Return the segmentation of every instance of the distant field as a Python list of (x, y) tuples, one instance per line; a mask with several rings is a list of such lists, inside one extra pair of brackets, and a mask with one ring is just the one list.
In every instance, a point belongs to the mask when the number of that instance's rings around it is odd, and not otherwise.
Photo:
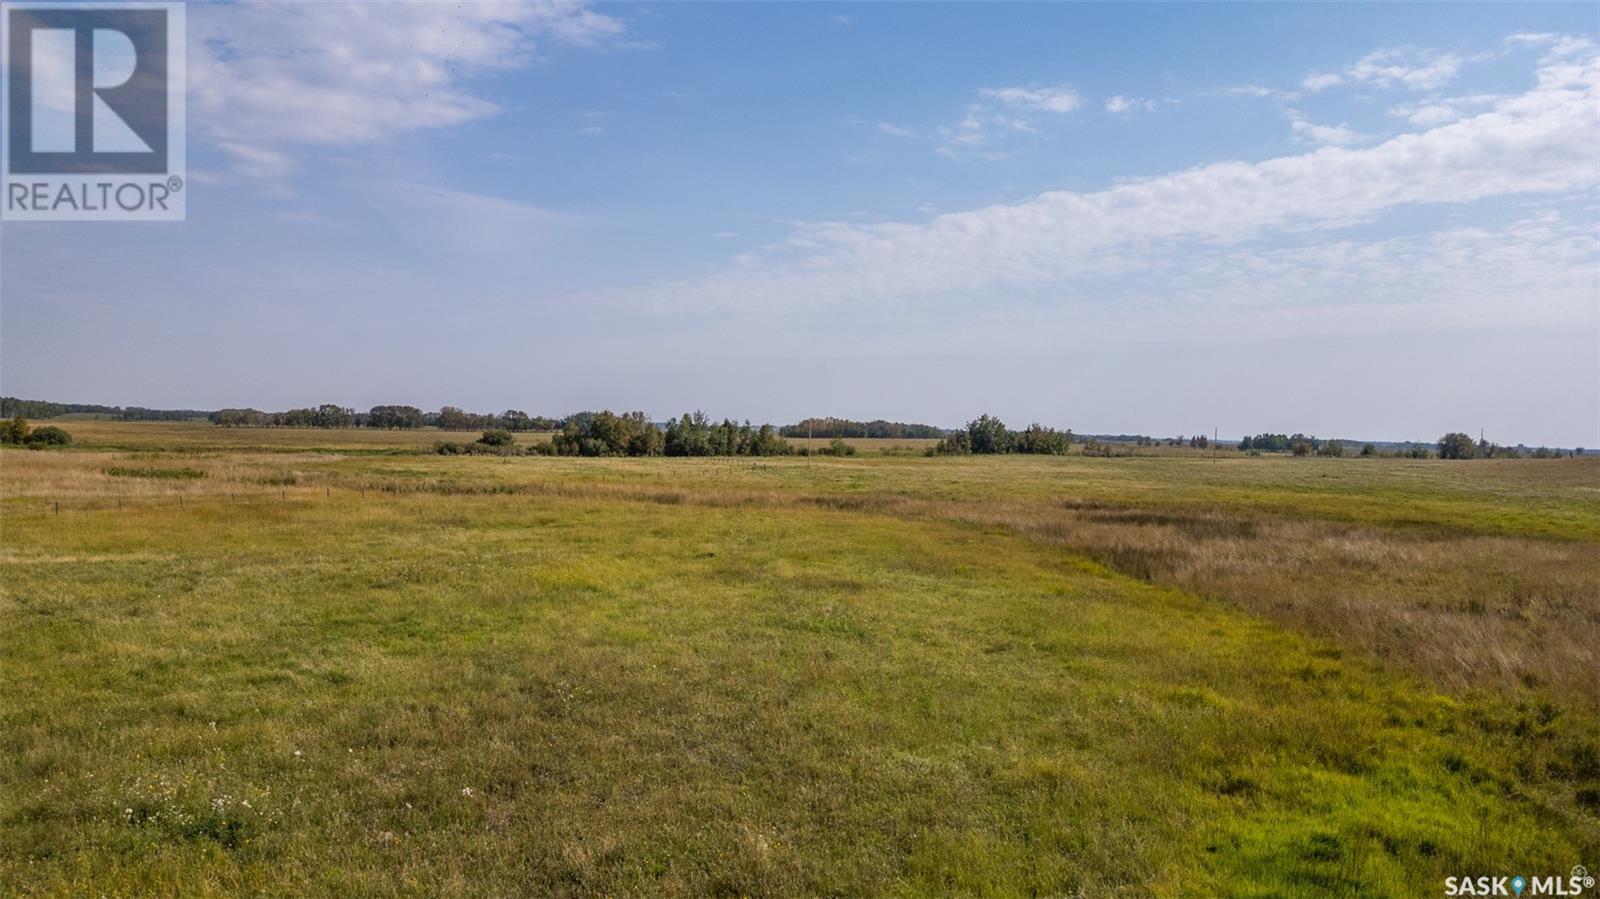
[[(444, 431), (434, 428), (409, 430), (285, 428), (220, 428), (205, 422), (131, 422), (96, 420), (72, 421), (69, 429), (76, 441), (87, 446), (123, 449), (177, 451), (234, 451), (255, 449), (269, 451), (303, 451), (320, 449), (361, 452), (406, 451), (425, 449), (442, 440), (469, 441), (476, 439), (480, 431)], [(516, 435), (519, 442), (549, 440), (549, 434), (524, 433)]]
[(0, 451), (0, 894), (11, 895), (708, 895), (1439, 895), (1445, 875), (1565, 870), (1600, 853), (1600, 459), (1463, 462), (1208, 456), (1195, 451), (1123, 458), (566, 459), (418, 455), (444, 432), (218, 430), (205, 425), (82, 421), (72, 451)]
[[(399, 430), (288, 428), (219, 428), (204, 422), (128, 422), (64, 416), (53, 421), (68, 423), (76, 441), (89, 446), (122, 449), (197, 450), (235, 451), (252, 449), (302, 451), (320, 449), (375, 452), (425, 449), (442, 440), (471, 442), (481, 431), (445, 431), (434, 428)], [(938, 442), (934, 440), (849, 438), (846, 442), (864, 451), (919, 451)], [(549, 433), (520, 433), (515, 436), (519, 443), (549, 441)], [(830, 441), (818, 437), (809, 442), (820, 450)], [(806, 438), (790, 439), (797, 448), (807, 446)]]

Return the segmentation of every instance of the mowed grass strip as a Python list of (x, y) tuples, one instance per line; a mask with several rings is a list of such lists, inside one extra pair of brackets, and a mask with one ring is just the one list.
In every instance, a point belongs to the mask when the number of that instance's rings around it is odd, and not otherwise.
[(1227, 607), (1149, 585), (998, 528), (817, 509), (772, 510), (561, 497), (421, 495), (11, 517), (5, 521), (6, 575), (0, 613), (0, 886), (16, 895), (578, 895), (1028, 895), (1411, 895), (1439, 890), (1443, 876), (1475, 871), (1560, 870), (1600, 848), (1594, 818), (1526, 795), (1503, 747), (1469, 723), (1475, 710)]

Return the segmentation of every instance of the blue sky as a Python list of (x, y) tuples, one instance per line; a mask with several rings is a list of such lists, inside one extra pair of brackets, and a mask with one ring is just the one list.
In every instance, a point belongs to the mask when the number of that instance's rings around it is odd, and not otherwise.
[(984, 411), (1091, 432), (1176, 433), (1286, 431), (1405, 440), (1482, 427), (1499, 441), (1600, 446), (1600, 115), (1597, 111), (1597, 8), (1592, 5), (607, 4), (191, 5), (188, 222), (177, 224), (0, 224), (0, 390), (67, 401), (194, 407), (406, 403), (557, 414), (593, 406), (784, 421), (814, 414), (959, 423)]

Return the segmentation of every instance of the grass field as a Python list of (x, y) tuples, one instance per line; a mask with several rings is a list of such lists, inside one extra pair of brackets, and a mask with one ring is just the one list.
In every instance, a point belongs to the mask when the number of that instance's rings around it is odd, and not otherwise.
[(1600, 460), (1453, 462), (1183, 455), (1103, 459), (861, 457), (762, 461), (441, 457), (421, 453), (439, 433), (224, 431), (190, 424), (73, 422), (74, 450), (0, 452), (0, 895), (855, 895), (1440, 896), (1446, 875), (1563, 872), (1600, 856)]

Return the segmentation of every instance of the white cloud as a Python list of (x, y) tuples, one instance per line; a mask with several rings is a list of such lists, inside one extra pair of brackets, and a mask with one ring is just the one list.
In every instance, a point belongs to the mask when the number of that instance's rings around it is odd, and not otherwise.
[(1025, 87), (984, 88), (979, 90), (980, 97), (1010, 107), (1036, 111), (1063, 113), (1074, 111), (1082, 105), (1081, 97), (1072, 88), (1064, 86), (1042, 87)]
[(1500, 95), (1483, 94), (1460, 97), (1435, 97), (1422, 102), (1399, 105), (1388, 110), (1390, 115), (1407, 119), (1411, 124), (1427, 128), (1449, 123), (1486, 108), (1504, 98)]
[(1367, 84), (1384, 88), (1402, 87), (1414, 90), (1432, 90), (1454, 80), (1465, 60), (1454, 54), (1408, 47), (1382, 49), (1369, 54), (1341, 72), (1308, 73), (1301, 86), (1307, 91), (1316, 92), (1344, 83)]
[[(808, 304), (873, 304), (959, 300), (1002, 308), (1026, 296), (1047, 296), (1055, 306), (1095, 299), (1095, 284), (1145, 271), (1166, 260), (1197, 259), (1231, 246), (1246, 248), (1265, 240), (1313, 240), (1316, 234), (1375, 219), (1404, 206), (1455, 204), (1516, 195), (1568, 195), (1600, 185), (1600, 164), (1592, 138), (1600, 126), (1600, 56), (1590, 55), (1540, 65), (1536, 88), (1500, 99), (1474, 116), (1360, 149), (1334, 146), (1259, 162), (1223, 162), (1121, 183), (1093, 192), (1051, 191), (1027, 200), (935, 216), (924, 223), (815, 222), (797, 227), (785, 241), (748, 254), (709, 278), (647, 287), (628, 294), (634, 302), (679, 312), (701, 305), (749, 309), (751, 297), (763, 298), (775, 309), (802, 308)], [(1539, 256), (1537, 234), (1524, 240), (1531, 256), (1554, 266), (1549, 277), (1568, 277), (1576, 265), (1591, 284), (1594, 259), (1576, 262), (1571, 252)], [(1379, 245), (1370, 252), (1394, 254), (1397, 245)]]
[(1311, 73), (1302, 82), (1302, 87), (1309, 91), (1316, 92), (1340, 84), (1344, 80), (1343, 76), (1337, 73)]
[(1355, 131), (1345, 124), (1335, 125), (1321, 125), (1310, 122), (1296, 110), (1288, 110), (1287, 114), (1290, 119), (1292, 132), (1296, 139), (1302, 142), (1328, 146), (1346, 146), (1366, 140), (1367, 136)]
[(1294, 120), (1292, 124), (1292, 129), (1296, 136), (1304, 141), (1321, 145), (1345, 146), (1362, 141), (1365, 136), (1344, 125), (1331, 126), (1319, 125), (1302, 120)]
[(887, 135), (898, 137), (914, 137), (915, 133), (912, 129), (888, 122), (879, 122), (876, 126), (879, 131)]
[(1144, 98), (1115, 95), (1106, 100), (1105, 109), (1112, 114), (1127, 117), (1137, 112), (1151, 112), (1163, 105), (1170, 106), (1178, 105), (1181, 101), (1174, 97), (1154, 98)]
[(954, 126), (941, 126), (936, 132), (939, 154), (955, 159), (975, 159), (994, 161), (1009, 157), (1012, 152), (998, 147), (1006, 133), (1034, 134), (1039, 130), (1032, 120), (1022, 115), (1027, 112), (1064, 114), (1079, 108), (1082, 103), (1081, 97), (1068, 86), (1031, 86), (1022, 87), (983, 88), (979, 90), (980, 101), (966, 104), (962, 121)]
[(1115, 94), (1106, 101), (1105, 107), (1108, 112), (1119, 115), (1125, 115), (1141, 108), (1151, 108), (1145, 105), (1150, 101), (1144, 101)]
[(191, 7), (190, 97), (191, 123), (235, 158), (238, 174), (253, 178), (282, 178), (293, 168), (292, 148), (377, 142), (412, 131), (457, 125), (496, 114), (498, 106), (469, 92), (464, 83), (477, 74), (527, 65), (540, 42), (585, 46), (619, 37), (622, 23), (569, 0), (499, 0), (460, 4), (424, 3), (397, 4), (256, 2)]
[(1292, 95), (1292, 92), (1287, 92), (1261, 85), (1247, 84), (1218, 89), (1207, 93), (1235, 96), (1246, 96), (1260, 98), (1280, 98)]

